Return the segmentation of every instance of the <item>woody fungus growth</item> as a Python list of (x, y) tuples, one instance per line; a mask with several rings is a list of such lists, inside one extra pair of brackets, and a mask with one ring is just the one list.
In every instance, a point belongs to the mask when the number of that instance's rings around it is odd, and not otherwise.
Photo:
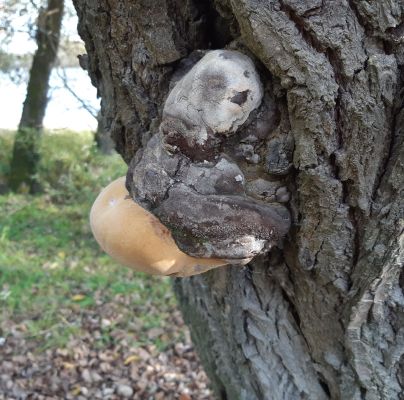
[(180, 250), (175, 243), (169, 230), (152, 214), (135, 203), (130, 197), (125, 187), (125, 177), (121, 177), (104, 188), (95, 201), (90, 212), (90, 225), (95, 238), (103, 250), (119, 262), (141, 272), (159, 275), (167, 275), (186, 276), (204, 272), (212, 268), (226, 264), (223, 260), (194, 258), (187, 255)]
[(131, 162), (125, 184), (125, 178), (121, 178), (108, 185), (100, 194), (93, 205), (90, 216), (91, 227), (97, 241), (106, 252), (118, 261), (137, 270), (153, 274), (184, 276), (195, 275), (226, 264), (245, 264), (258, 254), (267, 251), (279, 242), (289, 229), (290, 219), (288, 210), (281, 204), (262, 200), (251, 195), (246, 176), (245, 166), (237, 164), (230, 155), (223, 152), (223, 143), (252, 121), (251, 112), (260, 107), (263, 97), (263, 88), (253, 63), (250, 58), (236, 51), (216, 50), (208, 52), (178, 80), (166, 99), (160, 129)]
[(221, 139), (221, 136), (233, 133), (246, 121), (251, 111), (258, 107), (261, 102), (263, 94), (261, 82), (252, 62), (247, 56), (235, 51), (215, 50), (207, 53), (175, 86), (169, 94), (164, 106), (161, 130), (165, 136), (164, 140), (173, 150), (177, 149), (196, 160), (208, 159), (214, 153), (215, 147)]

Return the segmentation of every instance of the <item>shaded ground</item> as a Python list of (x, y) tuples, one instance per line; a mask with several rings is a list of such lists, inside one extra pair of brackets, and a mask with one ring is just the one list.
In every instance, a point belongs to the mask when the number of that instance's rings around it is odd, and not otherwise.
[[(145, 330), (141, 322), (135, 316), (129, 324), (131, 330), (121, 329), (115, 325), (120, 313), (120, 307), (130, 307), (130, 298), (120, 294), (110, 303), (102, 303), (102, 292), (96, 301), (100, 305), (81, 311), (77, 310), (80, 321), (80, 333), (72, 335), (66, 345), (60, 348), (41, 349), (51, 332), (39, 332), (37, 337), (31, 337), (25, 321), (17, 324), (13, 321), (3, 319), (1, 330), (8, 335), (6, 340), (2, 339), (0, 370), (0, 399), (135, 399), (211, 399), (206, 377), (195, 356), (188, 335), (178, 311), (174, 311), (162, 321), (162, 325), (171, 327), (167, 330), (158, 327)], [(78, 316), (67, 310), (61, 310), (61, 325), (69, 329), (69, 320), (76, 321)], [(136, 345), (133, 340), (146, 334), (149, 339), (142, 339), (150, 344)], [(168, 343), (162, 349), (152, 343)], [(158, 314), (151, 304), (150, 313)]]
[[(36, 197), (25, 194), (0, 194), (0, 399), (162, 399), (199, 400), (212, 399), (206, 378), (194, 354), (187, 330), (176, 307), (169, 279), (141, 275), (116, 264), (100, 251), (91, 234), (88, 222), (88, 215), (91, 204), (100, 189), (113, 179), (124, 174), (126, 167), (119, 156), (101, 156), (94, 148), (92, 135), (67, 132), (56, 135), (45, 135), (42, 147), (43, 158), (39, 174), (44, 188), (44, 194)], [(6, 192), (6, 177), (13, 135), (0, 132), (0, 188)]]

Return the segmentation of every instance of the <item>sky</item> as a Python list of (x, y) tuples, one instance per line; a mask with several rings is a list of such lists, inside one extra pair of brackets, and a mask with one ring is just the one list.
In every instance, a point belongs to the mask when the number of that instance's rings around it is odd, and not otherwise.
[[(70, 129), (75, 131), (92, 130), (96, 130), (97, 126), (97, 121), (89, 112), (82, 108), (80, 103), (77, 100), (64, 86), (63, 81), (59, 76), (57, 70), (54, 70), (51, 79), (51, 89), (48, 94), (49, 100), (44, 121), (44, 127), (48, 129)], [(5, 110), (0, 119), (0, 129), (17, 129), (22, 111), (22, 107), (26, 93), (26, 86), (23, 84), (16, 84), (3, 74), (0, 74), (0, 110)], [(86, 71), (76, 68), (71, 68), (65, 70), (69, 84), (76, 94), (94, 109), (98, 111), (99, 105), (99, 99), (96, 98), (96, 90), (92, 85)]]
[[(10, 53), (19, 54), (34, 53), (36, 49), (36, 44), (27, 31), (27, 27), (29, 20), (35, 20), (36, 16), (25, 14), (18, 16), (14, 16), (13, 21), (13, 28), (15, 32), (10, 43), (3, 45), (4, 50)], [(77, 32), (77, 27), (78, 19), (73, 5), (71, 0), (65, 0), (65, 12), (62, 29), (64, 35), (69, 37), (71, 41), (81, 41), (80, 37)], [(0, 30), (0, 43), (5, 36), (4, 31)], [(0, 16), (3, 10), (1, 4), (3, 0), (0, 0)], [(6, 4), (8, 0), (5, 0), (4, 4)], [(33, 9), (32, 12), (36, 12)]]

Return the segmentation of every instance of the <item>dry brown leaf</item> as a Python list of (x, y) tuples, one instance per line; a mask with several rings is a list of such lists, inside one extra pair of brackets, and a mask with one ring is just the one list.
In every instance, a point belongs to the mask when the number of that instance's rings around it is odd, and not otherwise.
[(139, 355), (132, 355), (128, 357), (124, 360), (124, 365), (127, 365), (135, 361), (141, 360), (140, 359)]
[(62, 363), (63, 367), (64, 368), (68, 370), (75, 369), (76, 367), (76, 365), (72, 363), (66, 362), (64, 362)]
[(83, 300), (85, 297), (85, 295), (81, 294), (77, 294), (73, 296), (72, 295), (71, 300), (77, 302)]

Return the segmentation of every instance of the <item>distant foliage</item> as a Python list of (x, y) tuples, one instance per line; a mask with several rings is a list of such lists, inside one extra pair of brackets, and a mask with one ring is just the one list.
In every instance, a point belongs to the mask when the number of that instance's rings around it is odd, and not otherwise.
[(27, 81), (29, 68), (31, 64), (32, 60), (32, 56), (29, 54), (20, 55), (6, 52), (0, 48), (0, 72), (8, 75), (11, 80), (17, 84)]
[(9, 172), (9, 166), (11, 158), (14, 139), (14, 133), (10, 131), (0, 131), (0, 193), (2, 192), (1, 188), (3, 188), (3, 192), (5, 190), (6, 182), (6, 177)]
[(46, 4), (45, 0), (5, 0), (0, 9), (0, 29), (2, 34), (0, 37), (0, 44), (7, 44), (11, 42), (15, 34), (26, 34), (28, 38), (34, 38), (36, 30), (36, 21), (39, 9)]
[[(126, 165), (118, 154), (106, 158), (97, 150), (94, 139), (94, 134), (90, 132), (54, 131), (46, 131), (43, 136), (40, 146), (41, 159), (38, 172), (38, 179), (47, 194), (55, 201), (65, 202), (89, 199), (93, 196), (94, 182), (99, 186), (104, 186), (119, 174), (123, 176), (126, 172)], [(0, 186), (6, 184), (6, 177), (8, 172), (14, 137), (13, 132), (0, 131)]]

